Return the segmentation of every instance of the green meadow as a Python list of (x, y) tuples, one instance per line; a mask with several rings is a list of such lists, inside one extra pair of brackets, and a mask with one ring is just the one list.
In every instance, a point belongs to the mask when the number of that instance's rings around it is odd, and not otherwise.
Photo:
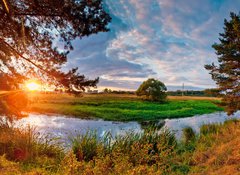
[(76, 97), (65, 94), (52, 94), (30, 93), (29, 95), (31, 102), (27, 109), (28, 112), (32, 112), (54, 114), (60, 114), (73, 116), (81, 118), (100, 118), (105, 120), (120, 121), (136, 121), (153, 120), (169, 118), (176, 118), (187, 117), (204, 114), (211, 113), (218, 111), (222, 111), (222, 108), (218, 107), (217, 104), (221, 100), (216, 98), (202, 97), (169, 97), (167, 103), (161, 103), (145, 101), (139, 98), (134, 95), (110, 94), (84, 94), (83, 97)]

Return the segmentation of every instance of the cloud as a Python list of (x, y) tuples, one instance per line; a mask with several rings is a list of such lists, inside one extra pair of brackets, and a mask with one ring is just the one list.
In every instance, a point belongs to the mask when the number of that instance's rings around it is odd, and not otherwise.
[(223, 22), (224, 18), (228, 18), (230, 10), (238, 13), (238, 8), (240, 4), (239, 0), (233, 2), (229, 0), (204, 0), (200, 1), (184, 0), (117, 0), (105, 0), (104, 5), (113, 18), (112, 22), (109, 26), (111, 31), (107, 33), (102, 33), (90, 36), (74, 42), (75, 49), (70, 55), (70, 60), (66, 68), (79, 66), (82, 73), (91, 78), (100, 77), (100, 86), (110, 86), (118, 88), (135, 89), (144, 80), (150, 77), (158, 78), (168, 85), (180, 85), (183, 83), (190, 86), (203, 87), (214, 87), (215, 85), (207, 71), (204, 69), (204, 65), (215, 61), (216, 57), (211, 45), (218, 40), (218, 33), (223, 31)]

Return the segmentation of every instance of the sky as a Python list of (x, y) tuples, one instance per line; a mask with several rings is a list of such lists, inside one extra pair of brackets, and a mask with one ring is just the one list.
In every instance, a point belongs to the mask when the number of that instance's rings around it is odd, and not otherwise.
[(175, 90), (180, 89), (183, 83), (186, 89), (191, 89), (195, 90), (199, 89), (212, 88), (216, 86), (208, 72), (204, 67), (205, 64), (209, 64), (218, 61), (214, 50), (211, 46), (213, 43), (218, 42), (219, 33), (223, 31), (223, 27), (224, 19), (229, 17), (230, 12), (240, 13), (240, 0), (104, 0), (104, 6), (112, 18), (112, 22), (109, 24), (110, 32), (104, 33), (99, 33), (73, 42), (74, 50), (70, 53), (68, 63), (65, 68), (79, 67), (79, 72), (84, 74), (88, 79), (99, 77), (100, 81), (98, 85), (98, 89), (109, 88), (119, 90), (136, 90), (141, 83), (149, 78), (155, 78), (165, 83), (169, 90)]

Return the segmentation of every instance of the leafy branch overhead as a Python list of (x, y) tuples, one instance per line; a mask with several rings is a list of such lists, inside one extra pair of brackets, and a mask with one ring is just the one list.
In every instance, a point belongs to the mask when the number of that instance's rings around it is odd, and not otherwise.
[(223, 98), (222, 102), (222, 106), (224, 106), (229, 115), (235, 112), (240, 109), (240, 16), (233, 13), (229, 13), (231, 18), (229, 21), (225, 19), (224, 24), (224, 33), (219, 33), (220, 37), (219, 39), (220, 43), (216, 43), (212, 46), (216, 51), (218, 58), (218, 65), (213, 64), (204, 66), (208, 70), (209, 70), (213, 80), (217, 82), (219, 94)]
[[(88, 86), (95, 86), (99, 79), (91, 80), (87, 80), (84, 76), (77, 73), (77, 68), (75, 68), (66, 73), (61, 71), (61, 66), (67, 62), (67, 54), (73, 49), (72, 42), (74, 39), (79, 38), (100, 32), (106, 32), (110, 30), (106, 27), (111, 20), (111, 17), (103, 10), (102, 0), (31, 0), (1, 0), (0, 9), (0, 74), (4, 74), (20, 83), (26, 78), (35, 77), (41, 78), (45, 80), (49, 80), (57, 85), (62, 85), (70, 90), (77, 89), (82, 89)], [(60, 40), (63, 46), (61, 50), (54, 47), (57, 40)]]

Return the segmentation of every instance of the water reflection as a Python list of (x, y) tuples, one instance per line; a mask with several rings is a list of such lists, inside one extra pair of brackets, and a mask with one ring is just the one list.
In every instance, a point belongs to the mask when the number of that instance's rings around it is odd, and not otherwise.
[(181, 138), (182, 133), (182, 129), (186, 127), (190, 127), (197, 133), (199, 133), (200, 129), (200, 127), (204, 124), (218, 123), (222, 123), (227, 120), (229, 120), (235, 118), (240, 118), (240, 111), (239, 111), (233, 115), (229, 116), (225, 113), (223, 112), (219, 112), (210, 114), (198, 115), (193, 117), (177, 119), (166, 119), (165, 122), (165, 127), (166, 127), (173, 131), (178, 139)]
[(120, 122), (107, 121), (99, 120), (87, 120), (75, 118), (71, 118), (64, 116), (52, 116), (42, 115), (30, 114), (29, 117), (20, 120), (15, 123), (19, 126), (23, 126), (27, 124), (30, 124), (31, 126), (35, 126), (40, 133), (49, 133), (54, 135), (52, 136), (56, 136), (67, 137), (70, 135), (79, 134), (83, 134), (87, 132), (89, 130), (96, 130), (98, 134), (99, 137), (101, 137), (107, 132), (111, 132), (111, 133), (114, 138), (116, 135), (120, 135), (125, 133), (126, 131), (141, 132), (141, 128), (139, 124), (136, 122), (126, 122), (128, 123)]
[(163, 127), (163, 126), (173, 131), (178, 139), (181, 138), (182, 129), (186, 127), (192, 127), (194, 131), (198, 133), (200, 126), (204, 124), (215, 123), (221, 123), (229, 119), (236, 118), (240, 118), (240, 111), (233, 116), (227, 116), (225, 113), (221, 112), (210, 114), (200, 115), (192, 117), (187, 118), (173, 119), (167, 119), (159, 121), (153, 122), (140, 122), (142, 123), (134, 122), (118, 122), (98, 120), (87, 120), (75, 118), (71, 118), (64, 116), (52, 116), (44, 115), (30, 114), (29, 117), (20, 120), (16, 122), (18, 126), (24, 126), (28, 124), (35, 126), (40, 133), (49, 133), (55, 136), (59, 136), (66, 139), (69, 135), (79, 134), (84, 134), (88, 130), (96, 130), (100, 138), (107, 132), (111, 132), (113, 137), (123, 134), (128, 131), (138, 132), (142, 132), (146, 127), (151, 126), (157, 127), (159, 129)]
[(165, 120), (159, 120), (155, 121), (145, 121), (139, 122), (140, 125), (142, 130), (144, 130), (149, 128), (153, 128), (159, 130), (164, 127), (165, 123)]

